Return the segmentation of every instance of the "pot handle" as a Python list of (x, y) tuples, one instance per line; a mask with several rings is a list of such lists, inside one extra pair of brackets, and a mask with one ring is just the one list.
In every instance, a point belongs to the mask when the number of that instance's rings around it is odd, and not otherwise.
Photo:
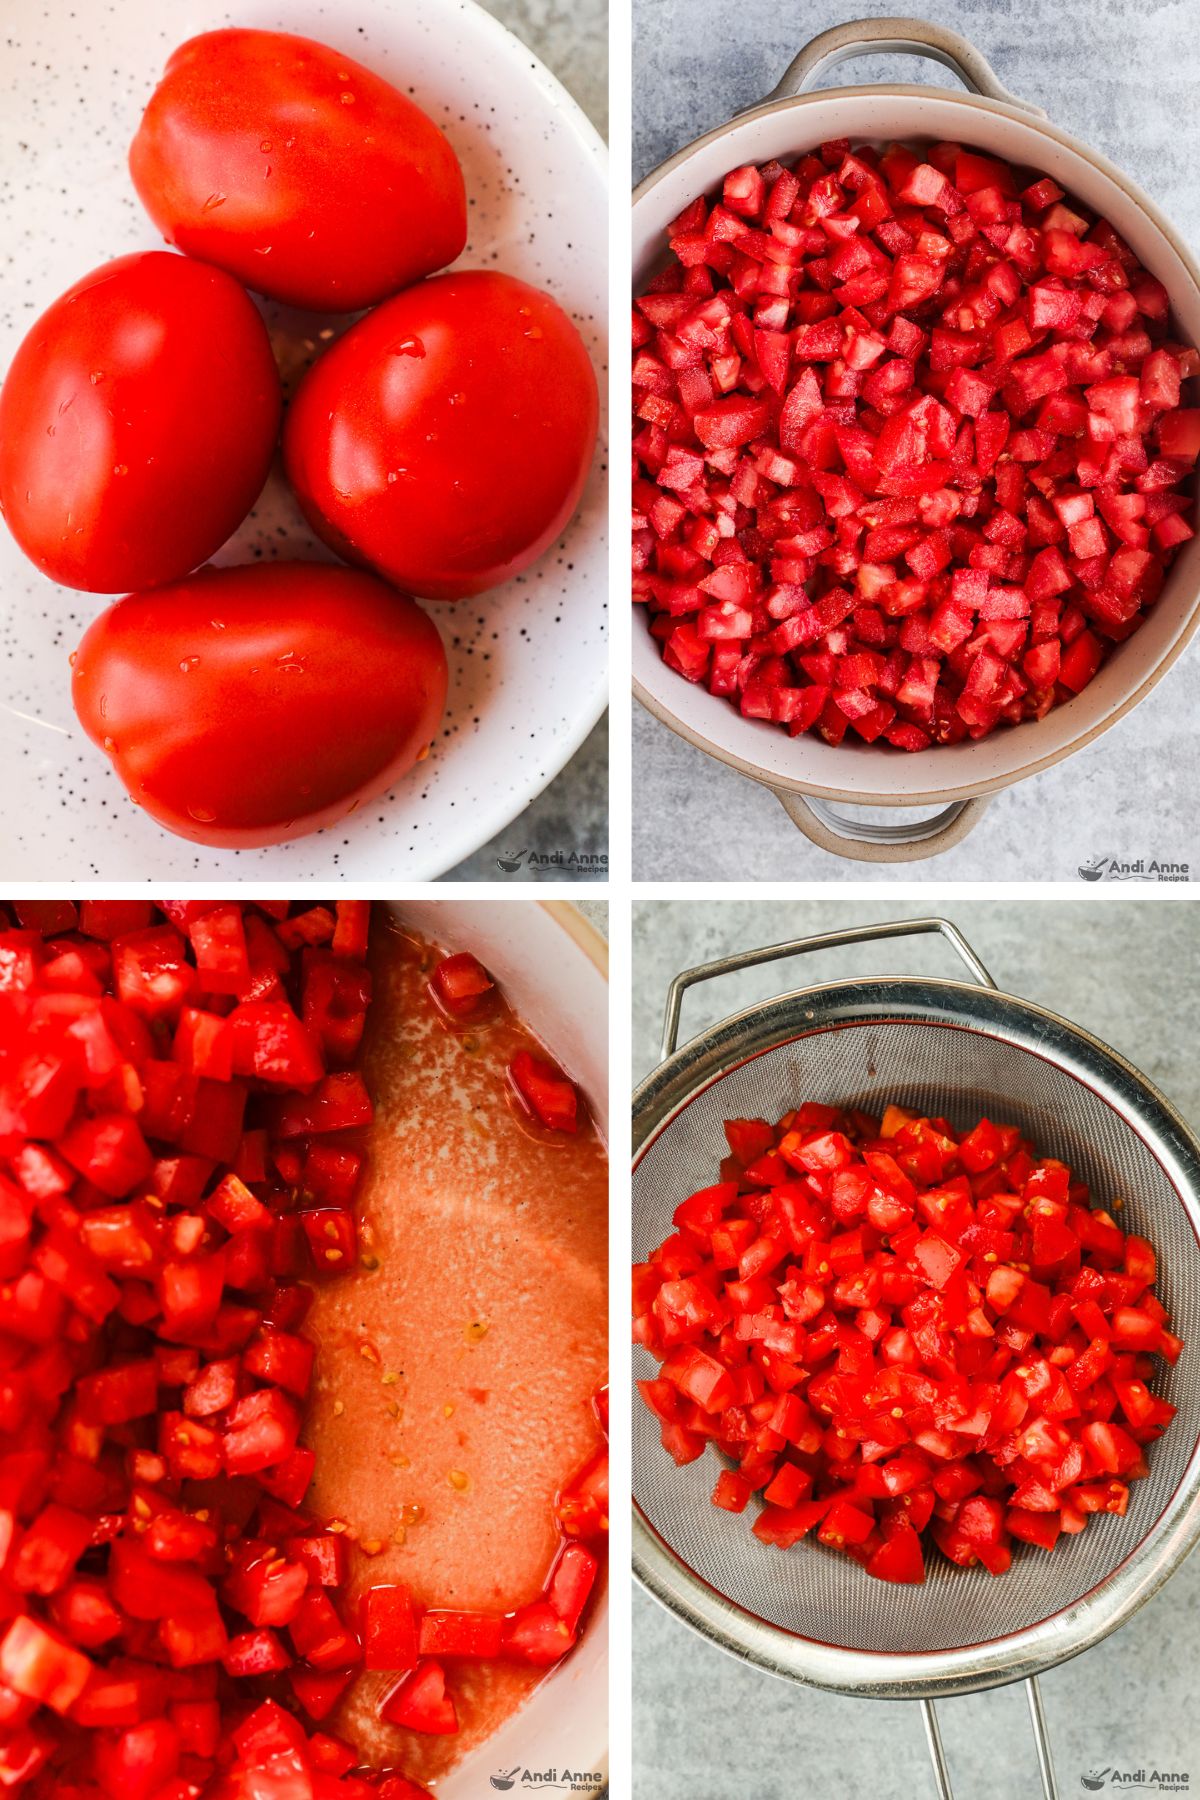
[(882, 922), (830, 932), (726, 956), (681, 972), (671, 981), (665, 1011), (660, 1060), (665, 1060), (676, 1049), (683, 996), (690, 987), (727, 974), (814, 951), (888, 939), (937, 933), (948, 941), (978, 984), (995, 990), (996, 983), (958, 929), (948, 920), (936, 916)]
[(862, 862), (911, 862), (936, 856), (960, 842), (978, 822), (988, 802), (983, 795), (952, 803), (930, 818), (892, 824), (880, 824), (857, 819), (825, 801), (793, 791), (771, 787), (791, 820), (808, 839), (826, 852), (850, 860)]
[(950, 68), (970, 91), (1015, 107), (1038, 118), (1046, 118), (1044, 110), (1015, 96), (1003, 85), (984, 56), (962, 34), (921, 19), (881, 17), (848, 22), (819, 34), (800, 51), (774, 90), (760, 104), (795, 97), (808, 90), (821, 73), (851, 58), (867, 54), (905, 54), (925, 57)]

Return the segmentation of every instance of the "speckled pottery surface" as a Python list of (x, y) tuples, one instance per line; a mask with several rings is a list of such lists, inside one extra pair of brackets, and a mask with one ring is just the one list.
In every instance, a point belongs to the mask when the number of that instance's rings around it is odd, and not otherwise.
[[(472, 0), (355, 0), (353, 7), (310, 0), (246, 0), (235, 10), (197, 0), (166, 9), (138, 0), (48, 0), (9, 8), (0, 52), (0, 232), (5, 274), (0, 302), (0, 369), (41, 311), (78, 277), (112, 257), (158, 242), (129, 182), (125, 156), (143, 106), (175, 44), (198, 32), (232, 23), (291, 31), (330, 42), (412, 94), (447, 132), (464, 167), (470, 203), (470, 238), (459, 267), (495, 266), (547, 288), (577, 321), (604, 387), (606, 267), (604, 146), (583, 113), (525, 46)], [(427, 608), (443, 635), (450, 663), (450, 697), (434, 755), (391, 793), (348, 822), (284, 846), (240, 852), (210, 850), (170, 836), (139, 812), (75, 720), (70, 701), (68, 656), (106, 599), (55, 587), (0, 532), (0, 762), (7, 775), (0, 801), (0, 856), (8, 876), (26, 879), (434, 879), (502, 831), (579, 749), (602, 712), (606, 689), (606, 500), (602, 447), (580, 511), (559, 544), (523, 576), (477, 600)], [(256, 508), (214, 562), (330, 557), (304, 524), (277, 463)], [(318, 348), (347, 323), (263, 303), (287, 388), (291, 389)]]

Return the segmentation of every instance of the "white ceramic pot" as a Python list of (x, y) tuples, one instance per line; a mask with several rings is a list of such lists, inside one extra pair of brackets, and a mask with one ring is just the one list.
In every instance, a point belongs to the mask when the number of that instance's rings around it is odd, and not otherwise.
[[(956, 33), (919, 20), (882, 18), (849, 23), (817, 36), (792, 63), (777, 88), (762, 102), (678, 152), (650, 175), (634, 193), (633, 274), (637, 293), (665, 256), (667, 226), (697, 194), (714, 191), (727, 171), (744, 163), (794, 159), (824, 141), (845, 136), (854, 142), (951, 140), (1044, 172), (1107, 219), (1169, 292), (1178, 335), (1200, 345), (1200, 271), (1185, 245), (1149, 198), (1107, 160), (1049, 123), (1042, 112), (1009, 94), (980, 53)], [(635, 620), (633, 641), (634, 692), (649, 710), (686, 740), (775, 791), (792, 821), (822, 848), (856, 860), (905, 861), (933, 855), (959, 841), (979, 818), (989, 794), (1038, 772), (1092, 741), (1145, 697), (1186, 646), (1200, 617), (1200, 536), (1183, 547), (1144, 626), (1112, 656), (1084, 692), (1040, 720), (997, 731), (982, 740), (911, 755), (862, 744), (833, 747), (809, 733), (791, 739), (775, 725), (741, 717), (732, 706), (668, 669), (648, 631)], [(970, 93), (897, 85), (804, 92), (820, 73), (845, 59), (867, 53), (921, 54), (951, 68)], [(940, 807), (935, 817), (878, 825), (840, 814), (836, 802), (891, 808)]]
[[(520, 1016), (582, 1089), (602, 1137), (608, 1139), (607, 945), (576, 908), (565, 903), (542, 904), (514, 899), (495, 902), (450, 901), (402, 902), (392, 908), (418, 932), (453, 951), (470, 948), (491, 971)], [(538, 1686), (523, 1708), (438, 1784), (438, 1800), (480, 1800), (492, 1793), (491, 1776), (519, 1766), (532, 1771), (565, 1770), (607, 1775), (607, 1730), (609, 1593), (606, 1588), (574, 1652)], [(529, 1794), (530, 1784), (517, 1784), (514, 1795)]]

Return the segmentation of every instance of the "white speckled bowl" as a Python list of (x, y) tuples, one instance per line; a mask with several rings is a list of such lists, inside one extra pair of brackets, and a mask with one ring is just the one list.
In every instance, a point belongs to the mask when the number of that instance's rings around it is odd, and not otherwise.
[[(186, 0), (167, 9), (144, 0), (29, 0), (10, 13), (0, 51), (0, 242), (5, 275), (0, 307), (0, 370), (40, 312), (77, 278), (113, 256), (159, 244), (130, 184), (125, 159), (140, 113), (173, 47), (196, 33), (233, 23), (292, 31), (334, 44), (413, 95), (446, 130), (464, 166), (470, 200), (470, 238), (460, 266), (496, 266), (550, 289), (580, 325), (603, 385), (607, 272), (605, 151), (598, 135), (559, 84), (511, 34), (471, 0), (245, 0), (232, 12), (211, 0)], [(48, 583), (0, 529), (0, 763), (8, 774), (0, 801), (0, 852), (7, 875), (27, 879), (433, 879), (501, 830), (565, 764), (600, 716), (607, 692), (606, 488), (600, 451), (581, 510), (560, 542), (531, 571), (478, 600), (428, 608), (441, 630), (450, 660), (450, 699), (435, 755), (386, 797), (347, 823), (283, 846), (237, 852), (204, 849), (165, 833), (132, 805), (104, 759), (78, 728), (70, 702), (68, 656), (105, 601)], [(255, 510), (215, 561), (331, 556), (308, 530), (277, 466)], [(346, 323), (264, 305), (286, 383), (292, 385), (325, 331)]]

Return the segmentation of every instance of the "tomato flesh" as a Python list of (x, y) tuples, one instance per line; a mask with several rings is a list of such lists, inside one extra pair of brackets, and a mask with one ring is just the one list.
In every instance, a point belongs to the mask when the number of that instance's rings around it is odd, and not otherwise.
[(575, 1134), (579, 1128), (577, 1091), (572, 1083), (548, 1060), (535, 1056), (531, 1051), (521, 1050), (514, 1058), (508, 1071), (514, 1092), (527, 1110), (547, 1130)]
[(1152, 1391), (1155, 1355), (1173, 1361), (1181, 1347), (1153, 1290), (1158, 1264), (1151, 1244), (1122, 1230), (1062, 1162), (1041, 1155), (1015, 1128), (984, 1118), (966, 1132), (892, 1105), (881, 1116), (806, 1104), (777, 1122), (731, 1120), (723, 1181), (679, 1201), (671, 1235), (633, 1272), (634, 1340), (662, 1363), (659, 1377), (638, 1383), (643, 1400), (660, 1422), (664, 1449), (682, 1465), (713, 1445), (727, 1460), (712, 1495), (714, 1507), (736, 1514), (762, 1496), (751, 1530), (765, 1544), (786, 1550), (808, 1535), (853, 1558), (875, 1579), (922, 1583), (930, 1540), (952, 1562), (1005, 1573), (1016, 1542), (1049, 1551), (1097, 1512), (1124, 1512), (1131, 1482), (1147, 1474), (1146, 1454), (1176, 1410)]
[(912, 752), (984, 737), (997, 727), (1035, 720), (1082, 692), (1153, 607), (1179, 546), (1194, 536), (1194, 468), (1200, 449), (1200, 410), (1187, 400), (1200, 355), (1173, 330), (1166, 292), (1109, 226), (1044, 178), (1031, 184), (1009, 166), (951, 144), (878, 150), (834, 142), (795, 162), (731, 171), (718, 198), (697, 197), (670, 226), (671, 260), (636, 301), (633, 316), (633, 592), (667, 665), (752, 718), (837, 745), (854, 740)]

